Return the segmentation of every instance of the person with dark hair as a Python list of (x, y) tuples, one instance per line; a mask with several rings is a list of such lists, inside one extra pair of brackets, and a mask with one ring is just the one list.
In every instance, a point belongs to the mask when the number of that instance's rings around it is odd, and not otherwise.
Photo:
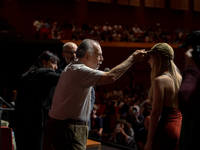
[(178, 103), (178, 92), (181, 83), (182, 77), (180, 73), (173, 60), (174, 58), (174, 53), (173, 49), (169, 44), (165, 43), (157, 43), (148, 51), (147, 51), (150, 56), (148, 63), (150, 64), (151, 70), (151, 84), (149, 96), (149, 100), (152, 106), (150, 117), (149, 127), (147, 141), (145, 146), (145, 150), (178, 150), (178, 144), (181, 128), (182, 115), (178, 108), (179, 108)]
[(144, 116), (141, 114), (140, 113), (140, 107), (138, 105), (134, 104), (132, 105), (130, 105), (129, 108), (127, 116), (126, 115), (125, 120), (129, 122), (131, 124), (135, 134), (134, 133), (135, 139), (135, 140), (137, 143), (139, 149), (142, 150), (144, 149), (145, 141), (146, 141), (145, 134), (144, 120)]
[(89, 39), (84, 39), (78, 47), (76, 54), (77, 60), (72, 62), (66, 67), (62, 73), (57, 85), (53, 99), (51, 109), (49, 113), (50, 118), (47, 124), (47, 137), (49, 140), (53, 149), (65, 150), (70, 149), (70, 150), (79, 149), (85, 150), (88, 136), (88, 120), (90, 119), (91, 99), (91, 92), (92, 86), (112, 83), (118, 79), (127, 69), (134, 63), (141, 61), (146, 53), (144, 50), (137, 50), (123, 62), (119, 65), (107, 72), (102, 71), (98, 70), (103, 60), (102, 52), (99, 42)]
[(109, 140), (118, 144), (126, 146), (133, 148), (135, 148), (136, 144), (134, 137), (134, 131), (130, 123), (123, 119), (120, 119), (116, 121), (116, 125), (113, 133), (112, 134), (112, 135)]
[(91, 124), (90, 126), (91, 128), (89, 136), (90, 137), (100, 140), (101, 140), (101, 138), (103, 130), (103, 122), (101, 117), (96, 115), (96, 113), (98, 108), (96, 104), (94, 104), (93, 109), (91, 113), (90, 124)]
[(22, 150), (41, 150), (43, 142), (43, 134), (44, 130), (47, 120), (48, 116), (48, 112), (51, 106), (52, 98), (54, 93), (50, 93), (52, 89), (56, 86), (60, 76), (60, 74), (58, 74), (54, 71), (57, 69), (57, 65), (60, 61), (57, 55), (52, 53), (48, 51), (44, 51), (38, 58), (35, 62), (33, 66), (25, 73), (22, 76), (19, 83), (18, 95), (18, 99), (16, 100), (15, 105), (14, 115), (11, 121), (9, 126), (14, 130), (17, 148), (17, 149)]
[(200, 93), (199, 95), (200, 87), (200, 35), (200, 30), (197, 31), (194, 31), (186, 40), (183, 44), (178, 47), (178, 48), (182, 48), (187, 50), (185, 53), (185, 67), (182, 73), (183, 77), (183, 78), (179, 91), (178, 95), (179, 99), (179, 108), (183, 116), (182, 123), (181, 133), (179, 141), (179, 150), (188, 150), (197, 149), (199, 146), (200, 137), (199, 139), (200, 131), (200, 113), (199, 109), (200, 103)]

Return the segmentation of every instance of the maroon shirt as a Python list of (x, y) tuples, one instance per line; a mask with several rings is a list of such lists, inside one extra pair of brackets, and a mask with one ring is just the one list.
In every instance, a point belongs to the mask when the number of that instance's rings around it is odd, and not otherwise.
[(186, 67), (183, 72), (183, 77), (181, 86), (179, 90), (178, 96), (179, 100), (179, 108), (183, 116), (184, 117), (188, 119), (195, 119), (200, 118), (200, 69), (196, 67)]

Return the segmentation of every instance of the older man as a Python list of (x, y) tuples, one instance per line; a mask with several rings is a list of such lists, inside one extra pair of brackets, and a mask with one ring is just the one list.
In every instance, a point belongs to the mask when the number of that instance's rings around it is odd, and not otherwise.
[[(61, 74), (66, 66), (72, 62), (72, 61), (76, 60), (76, 56), (77, 46), (75, 43), (71, 42), (68, 42), (64, 44), (63, 47), (62, 55), (65, 60), (58, 68), (56, 71), (56, 72)], [(93, 87), (92, 86), (91, 95), (91, 107), (90, 112), (92, 111), (94, 103), (95, 103), (95, 91)], [(89, 124), (89, 130), (90, 128), (90, 122)]]
[(64, 44), (63, 47), (62, 55), (65, 60), (58, 68), (56, 71), (56, 72), (61, 74), (65, 67), (70, 63), (76, 59), (76, 57), (77, 45), (75, 43), (71, 42), (68, 42)]
[(53, 149), (58, 150), (73, 150), (78, 149), (85, 150), (88, 136), (88, 128), (87, 124), (90, 117), (90, 107), (91, 92), (92, 86), (112, 83), (118, 79), (133, 63), (141, 61), (146, 53), (144, 50), (137, 50), (123, 62), (119, 65), (115, 67), (108, 72), (97, 70), (100, 66), (103, 61), (102, 51), (99, 43), (97, 41), (86, 39), (82, 41), (77, 50), (76, 55), (78, 59), (67, 66), (62, 73), (58, 83), (56, 89), (53, 100), (51, 109), (49, 113), (50, 118), (47, 127), (47, 135)]

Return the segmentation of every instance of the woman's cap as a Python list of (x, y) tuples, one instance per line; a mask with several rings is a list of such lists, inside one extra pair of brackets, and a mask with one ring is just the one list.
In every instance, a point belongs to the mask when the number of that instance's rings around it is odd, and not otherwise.
[(157, 43), (159, 44), (155, 44), (151, 49), (147, 51), (148, 55), (150, 53), (157, 52), (164, 56), (165, 56), (173, 60), (174, 58), (174, 53), (173, 49), (169, 44), (165, 43)]

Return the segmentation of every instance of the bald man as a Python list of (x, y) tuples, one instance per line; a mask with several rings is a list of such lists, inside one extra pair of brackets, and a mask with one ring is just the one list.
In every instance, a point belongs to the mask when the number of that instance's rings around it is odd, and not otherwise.
[(62, 55), (65, 60), (58, 68), (56, 71), (56, 72), (61, 74), (65, 67), (70, 63), (76, 59), (76, 55), (77, 45), (75, 43), (71, 42), (68, 42), (64, 44), (63, 47)]

